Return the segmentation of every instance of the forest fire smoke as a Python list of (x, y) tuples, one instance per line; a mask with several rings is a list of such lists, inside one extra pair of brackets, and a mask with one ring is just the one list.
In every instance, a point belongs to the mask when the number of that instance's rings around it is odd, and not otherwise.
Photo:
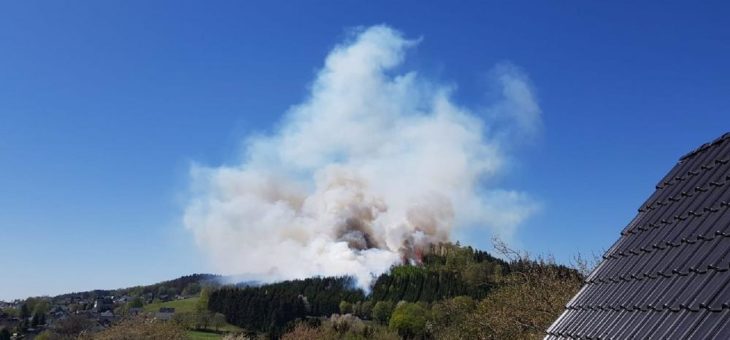
[(238, 164), (217, 167), (193, 166), (191, 196), (185, 211), (184, 223), (193, 233), (198, 244), (220, 271), (262, 281), (300, 278), (318, 275), (353, 275), (366, 290), (372, 278), (400, 261), (420, 261), (421, 250), (430, 244), (448, 241), (454, 232), (478, 226), (502, 236), (509, 236), (520, 223), (534, 211), (535, 205), (525, 193), (490, 187), (490, 180), (501, 174), (508, 163), (507, 147), (511, 140), (524, 138), (540, 127), (540, 111), (525, 75), (511, 65), (501, 65), (491, 73), (497, 89), (497, 101), (477, 112), (455, 105), (451, 97), (453, 87), (427, 81), (414, 72), (399, 73), (407, 50), (419, 44), (385, 25), (355, 31), (348, 40), (331, 51), (311, 86), (310, 93), (302, 103), (292, 107), (273, 133), (248, 137), (245, 144), (245, 154)]

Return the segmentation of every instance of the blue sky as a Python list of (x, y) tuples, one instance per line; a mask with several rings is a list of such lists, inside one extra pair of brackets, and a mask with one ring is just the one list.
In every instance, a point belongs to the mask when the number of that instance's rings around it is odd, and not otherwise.
[[(722, 2), (641, 4), (630, 2), (546, 2), (442, 3), (369, 1), (313, 2), (182, 2), (116, 1), (77, 3), (16, 1), (0, 4), (0, 299), (151, 283), (191, 273), (211, 271), (181, 220), (191, 163), (218, 165), (235, 159), (247, 134), (272, 131), (290, 106), (301, 102), (328, 52), (354, 27), (386, 24), (422, 42), (410, 52), (406, 66), (440, 82), (457, 85), (453, 100), (465, 106), (478, 106), (486, 100), (488, 74), (495, 64), (507, 61), (519, 66), (531, 79), (543, 113), (543, 129), (538, 139), (514, 152), (515, 163), (499, 185), (529, 193), (543, 207), (516, 231), (515, 245), (534, 253), (550, 253), (565, 262), (575, 253), (598, 254), (610, 246), (661, 177), (683, 153), (730, 130), (730, 25), (726, 24), (730, 8)], [(489, 235), (473, 231), (463, 242), (487, 247)]]

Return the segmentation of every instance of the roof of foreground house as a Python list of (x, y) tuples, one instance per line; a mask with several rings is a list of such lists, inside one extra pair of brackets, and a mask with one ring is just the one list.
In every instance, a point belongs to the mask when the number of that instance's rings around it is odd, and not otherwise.
[(703, 145), (683, 157), (656, 187), (655, 191), (640, 208), (638, 214), (621, 233), (621, 238), (603, 255), (603, 260), (589, 276), (579, 293), (568, 303), (564, 312), (547, 331), (546, 340), (561, 339), (730, 339), (730, 132), (711, 142)]

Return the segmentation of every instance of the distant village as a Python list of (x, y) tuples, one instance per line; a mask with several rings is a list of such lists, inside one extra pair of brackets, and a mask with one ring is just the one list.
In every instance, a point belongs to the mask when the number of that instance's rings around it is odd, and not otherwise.
[(176, 313), (175, 308), (165, 307), (145, 311), (144, 305), (157, 304), (199, 296), (202, 285), (215, 283), (215, 276), (197, 274), (154, 285), (109, 291), (100, 290), (68, 294), (52, 297), (36, 297), (8, 302), (0, 300), (0, 340), (13, 339), (33, 339), (47, 329), (60, 334), (78, 334), (79, 330), (92, 333), (104, 330), (120, 319), (142, 315), (160, 320), (170, 321)]

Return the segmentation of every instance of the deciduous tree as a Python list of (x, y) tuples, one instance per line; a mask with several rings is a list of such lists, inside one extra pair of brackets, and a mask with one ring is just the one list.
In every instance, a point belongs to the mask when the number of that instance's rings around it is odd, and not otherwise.
[(353, 309), (352, 308), (352, 304), (346, 301), (341, 301), (339, 305), (340, 313), (343, 314), (348, 314), (352, 313)]
[(393, 311), (394, 306), (392, 301), (378, 301), (374, 306), (372, 312), (373, 319), (374, 319), (382, 323), (386, 324), (390, 318)]
[(399, 335), (406, 339), (410, 339), (424, 335), (426, 328), (426, 322), (428, 318), (428, 311), (424, 307), (417, 303), (401, 302), (398, 305), (393, 312), (389, 322), (389, 327), (398, 332)]

